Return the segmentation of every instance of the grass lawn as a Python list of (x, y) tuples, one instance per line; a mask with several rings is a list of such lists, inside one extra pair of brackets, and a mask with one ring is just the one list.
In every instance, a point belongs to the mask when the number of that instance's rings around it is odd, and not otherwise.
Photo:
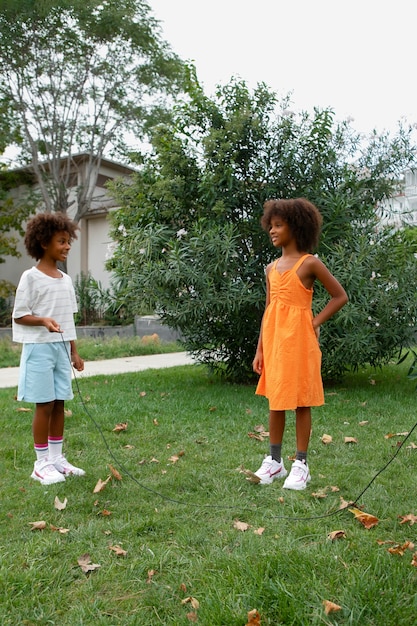
[[(206, 626), (246, 626), (251, 609), (259, 610), (261, 626), (312, 625), (408, 626), (416, 622), (417, 604), (416, 470), (417, 466), (417, 430), (412, 432), (394, 460), (365, 491), (357, 504), (379, 521), (369, 530), (347, 509), (339, 511), (341, 501), (353, 502), (396, 451), (405, 434), (414, 427), (417, 413), (415, 383), (406, 378), (407, 363), (351, 374), (341, 384), (326, 388), (326, 405), (313, 410), (313, 428), (309, 458), (312, 480), (305, 492), (284, 491), (280, 482), (265, 487), (249, 483), (239, 468), (257, 469), (269, 446), (267, 437), (262, 441), (252, 436), (258, 426), (268, 427), (266, 399), (254, 396), (254, 386), (229, 385), (210, 377), (205, 368), (197, 365), (133, 374), (80, 379), (80, 394), (66, 406), (73, 414), (66, 419), (66, 450), (69, 460), (85, 469), (87, 475), (44, 488), (30, 479), (34, 457), (31, 430), (32, 413), (14, 399), (15, 389), (0, 389), (1, 448), (0, 621), (3, 626), (29, 625), (90, 626), (177, 626), (197, 623)], [(285, 459), (294, 453), (294, 418), (289, 413), (284, 448)], [(335, 603), (341, 609), (325, 614), (325, 600)], [(101, 491), (93, 493), (98, 482), (110, 478)], [(329, 532), (342, 531), (340, 539), (329, 540)], [(61, 511), (55, 507), (55, 498), (67, 504)], [(84, 572), (78, 560), (91, 565), (91, 571)], [(321, 442), (324, 434), (332, 436), (332, 443)], [(36, 529), (33, 522), (46, 522)], [(346, 444), (345, 437), (357, 440)]]
[[(104, 359), (109, 359), (123, 357), (148, 355), (175, 352), (183, 350), (182, 346), (177, 342), (164, 342), (160, 341), (157, 335), (152, 335), (143, 337), (138, 336), (123, 338), (116, 337), (105, 339), (83, 338), (77, 340), (77, 347), (80, 354), (85, 361), (94, 361)], [(0, 368), (19, 366), (21, 349), (21, 344), (13, 343), (9, 337), (0, 339)]]

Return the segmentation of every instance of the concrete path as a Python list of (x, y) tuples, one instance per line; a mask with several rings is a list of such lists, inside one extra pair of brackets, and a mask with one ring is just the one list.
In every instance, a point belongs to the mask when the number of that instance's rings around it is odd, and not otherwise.
[[(142, 371), (146, 369), (158, 369), (191, 364), (195, 363), (192, 357), (185, 352), (179, 352), (177, 353), (171, 353), (143, 356), (136, 356), (113, 359), (98, 361), (86, 361), (84, 371), (76, 374), (78, 378), (100, 375), (110, 375)], [(16, 387), (18, 383), (18, 367), (4, 368), (0, 370), (0, 388)]]

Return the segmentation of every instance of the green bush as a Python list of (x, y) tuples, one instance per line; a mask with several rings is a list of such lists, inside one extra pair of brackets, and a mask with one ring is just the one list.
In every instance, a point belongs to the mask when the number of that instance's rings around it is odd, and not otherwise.
[[(125, 282), (131, 303), (150, 305), (169, 326), (181, 332), (186, 348), (205, 363), (233, 379), (243, 381), (250, 378), (265, 297), (265, 266), (278, 254), (259, 225), (264, 201), (271, 197), (306, 197), (317, 205), (323, 215), (324, 225), (318, 253), (349, 293), (350, 303), (323, 327), (321, 340), (324, 357), (323, 373), (326, 378), (338, 378), (347, 369), (366, 363), (380, 365), (413, 341), (417, 315), (416, 264), (411, 237), (389, 230), (383, 210), (384, 202), (396, 191), (401, 171), (415, 160), (415, 146), (411, 144), (411, 129), (400, 128), (396, 137), (373, 135), (365, 141), (346, 123), (336, 123), (330, 110), (298, 115), (288, 113), (289, 101), (285, 98), (277, 109), (276, 97), (262, 84), (251, 94), (244, 83), (234, 81), (219, 90), (215, 99), (207, 99), (195, 83), (190, 86), (191, 103), (178, 107), (175, 125), (155, 129), (152, 154), (142, 158), (139, 172), (131, 183), (117, 182), (111, 188), (122, 208), (112, 215), (114, 240), (119, 244), (109, 265)], [(322, 307), (326, 296), (317, 285), (314, 306)]]

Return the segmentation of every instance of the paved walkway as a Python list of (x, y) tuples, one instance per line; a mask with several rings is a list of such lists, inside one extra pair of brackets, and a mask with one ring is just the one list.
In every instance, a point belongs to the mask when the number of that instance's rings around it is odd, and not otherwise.
[[(78, 378), (100, 375), (108, 375), (125, 373), (142, 371), (146, 369), (158, 369), (190, 364), (194, 363), (192, 357), (185, 352), (180, 352), (176, 353), (171, 353), (143, 356), (136, 356), (113, 359), (98, 361), (86, 361), (84, 371), (76, 374)], [(18, 383), (18, 367), (4, 368), (0, 370), (0, 388), (16, 387)]]

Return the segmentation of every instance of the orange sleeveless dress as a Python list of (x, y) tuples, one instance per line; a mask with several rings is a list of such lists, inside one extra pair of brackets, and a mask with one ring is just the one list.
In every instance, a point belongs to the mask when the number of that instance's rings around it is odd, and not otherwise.
[(324, 404), (324, 397), (321, 373), (321, 351), (312, 324), (312, 305), (313, 289), (307, 289), (302, 283), (297, 274), (297, 270), (309, 255), (303, 255), (290, 270), (280, 273), (275, 262), (268, 275), (270, 294), (270, 302), (264, 313), (262, 326), (263, 368), (256, 390), (256, 394), (265, 396), (269, 401), (269, 410), (294, 410), (298, 407), (320, 406)]

